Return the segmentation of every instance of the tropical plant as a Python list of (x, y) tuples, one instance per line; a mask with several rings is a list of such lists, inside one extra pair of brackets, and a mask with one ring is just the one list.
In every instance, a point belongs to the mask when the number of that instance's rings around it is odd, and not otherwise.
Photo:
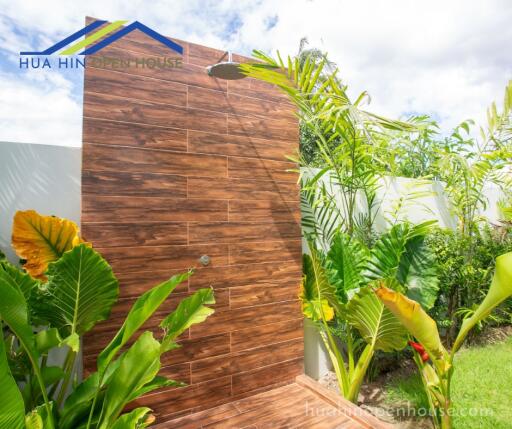
[[(364, 91), (353, 103), (347, 95), (347, 88), (342, 82), (325, 54), (303, 52), (295, 58), (288, 57), (285, 63), (279, 55), (277, 60), (255, 50), (253, 54), (259, 63), (241, 65), (242, 70), (248, 75), (275, 85), (282, 90), (296, 107), (302, 127), (302, 134), (307, 134), (309, 140), (314, 140), (317, 147), (321, 170), (303, 183), (303, 188), (308, 192), (323, 192), (315, 188), (317, 184), (322, 187), (321, 179), (325, 176), (327, 182), (336, 185), (342, 192), (333, 192), (327, 187), (328, 197), (343, 214), (342, 229), (349, 234), (360, 231), (362, 236), (369, 236), (372, 225), (371, 210), (374, 203), (378, 176), (387, 169), (386, 163), (381, 159), (377, 136), (390, 129), (399, 130), (412, 130), (416, 129), (414, 124), (386, 119), (363, 109), (364, 104), (369, 101), (369, 95)], [(358, 205), (370, 209), (362, 212), (357, 210)], [(304, 165), (308, 165), (303, 156), (297, 160)]]
[(433, 420), (435, 428), (450, 429), (452, 426), (452, 404), (450, 390), (451, 382), (454, 370), (454, 357), (469, 333), (474, 327), (491, 314), (492, 311), (506, 299), (512, 295), (512, 252), (497, 257), (496, 262), (496, 267), (493, 279), (486, 297), (470, 317), (464, 320), (450, 352), (447, 351), (441, 341), (437, 326), (433, 319), (429, 317), (420, 304), (398, 292), (381, 285), (375, 291), (376, 295), (389, 311), (391, 311), (408, 331), (415, 341), (411, 343), (415, 351), (414, 359), (420, 373), (432, 412)]
[[(339, 230), (333, 237), (332, 245), (327, 253), (319, 252), (313, 242), (309, 245), (310, 255), (304, 255), (304, 276), (301, 297), (303, 314), (316, 325), (327, 349), (337, 377), (340, 391), (344, 397), (355, 403), (362, 382), (372, 358), (377, 350), (389, 352), (403, 349), (407, 341), (406, 331), (401, 327), (398, 321), (379, 301), (371, 291), (370, 285), (377, 281), (384, 281), (387, 285), (418, 299), (428, 308), (435, 302), (437, 287), (437, 279), (431, 256), (424, 242), (431, 223), (425, 223), (420, 225), (398, 224), (380, 237), (371, 249), (355, 238)], [(340, 347), (334, 335), (333, 329), (343, 332), (344, 347)]]
[[(125, 406), (144, 394), (163, 387), (184, 385), (158, 375), (161, 355), (178, 347), (175, 339), (193, 324), (203, 322), (214, 310), (206, 306), (214, 303), (212, 289), (202, 289), (181, 301), (175, 311), (164, 318), (160, 325), (163, 331), (160, 339), (155, 339), (152, 332), (137, 332), (179, 284), (190, 276), (191, 272), (174, 276), (140, 296), (133, 305), (117, 334), (97, 358), (97, 370), (81, 382), (73, 380), (75, 363), (83, 335), (94, 327), (97, 322), (107, 319), (119, 293), (118, 282), (107, 262), (87, 243), (80, 238), (77, 226), (71, 221), (49, 216), (42, 216), (34, 211), (16, 212), (13, 228), (13, 247), (24, 262), (21, 269), (9, 263), (5, 257), (0, 257), (0, 321), (2, 328), (0, 339), (0, 377), (2, 384), (0, 395), (0, 427), (12, 429), (122, 429), (147, 427), (154, 419), (149, 408), (138, 408), (128, 413), (123, 413)], [(58, 347), (68, 350), (63, 365), (49, 365), (48, 355)]]

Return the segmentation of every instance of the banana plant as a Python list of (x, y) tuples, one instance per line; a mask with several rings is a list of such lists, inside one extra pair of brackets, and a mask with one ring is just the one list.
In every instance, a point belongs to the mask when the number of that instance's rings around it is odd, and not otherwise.
[(432, 412), (434, 427), (444, 429), (452, 429), (452, 423), (451, 415), (452, 403), (450, 389), (454, 368), (454, 358), (470, 331), (479, 323), (491, 314), (494, 309), (506, 299), (512, 295), (512, 252), (497, 257), (495, 273), (487, 295), (470, 318), (465, 319), (450, 352), (446, 350), (441, 341), (435, 321), (422, 309), (420, 304), (398, 292), (390, 289), (382, 285), (375, 290), (376, 295), (389, 311), (391, 311), (417, 342), (412, 343), (415, 350), (414, 358), (419, 370)]
[[(350, 401), (356, 402), (362, 382), (372, 358), (377, 350), (388, 352), (402, 349), (407, 345), (408, 334), (397, 318), (386, 308), (372, 292), (370, 285), (377, 281), (384, 281), (390, 286), (420, 297), (426, 305), (433, 305), (432, 297), (437, 289), (437, 278), (429, 267), (431, 259), (423, 240), (431, 222), (415, 226), (403, 224), (396, 225), (379, 239), (371, 250), (356, 239), (340, 231), (334, 237), (332, 246), (325, 255), (317, 249), (315, 243), (309, 242), (309, 254), (303, 257), (304, 276), (301, 297), (303, 314), (316, 325), (327, 350), (336, 374), (341, 394)], [(343, 326), (345, 344), (341, 348), (332, 331), (332, 325), (335, 321)], [(356, 340), (357, 336), (363, 339), (362, 347)]]
[[(28, 211), (16, 213), (13, 231), (13, 247), (25, 261), (23, 270), (11, 264), (3, 257), (0, 258), (0, 323), (2, 327), (0, 342), (0, 378), (2, 385), (0, 396), (0, 427), (16, 429), (112, 429), (146, 428), (155, 420), (149, 408), (141, 407), (123, 414), (124, 407), (139, 397), (156, 389), (167, 387), (178, 387), (184, 384), (159, 375), (161, 355), (180, 346), (175, 340), (193, 324), (202, 322), (215, 311), (208, 306), (215, 303), (212, 289), (201, 289), (181, 301), (175, 311), (164, 318), (160, 325), (163, 332), (159, 340), (155, 339), (152, 332), (137, 332), (163, 303), (177, 286), (191, 275), (191, 271), (173, 277), (141, 295), (131, 308), (122, 326), (109, 344), (97, 357), (97, 370), (80, 383), (75, 382), (71, 392), (67, 397), (82, 336), (100, 321), (107, 319), (119, 293), (118, 282), (107, 262), (89, 244), (83, 241), (75, 224), (70, 221)], [(48, 354), (56, 347), (68, 348), (67, 356), (61, 367), (48, 365)]]

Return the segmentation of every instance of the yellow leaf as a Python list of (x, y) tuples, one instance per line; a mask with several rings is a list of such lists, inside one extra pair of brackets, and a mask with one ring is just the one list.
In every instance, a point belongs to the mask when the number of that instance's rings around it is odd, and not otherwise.
[(447, 371), (449, 367), (448, 353), (442, 344), (435, 321), (421, 308), (420, 304), (406, 297), (400, 293), (383, 286), (380, 286), (375, 292), (384, 305), (396, 316), (405, 327), (421, 344), (429, 354), (436, 367), (443, 372)]
[(323, 319), (326, 321), (331, 321), (334, 317), (334, 309), (331, 307), (326, 299), (319, 300), (315, 298), (314, 300), (304, 301), (302, 303), (302, 309), (304, 316), (314, 321), (319, 321)]
[(66, 219), (50, 216), (43, 216), (33, 210), (16, 212), (13, 223), (12, 244), (14, 250), (20, 258), (26, 260), (24, 267), (32, 277), (44, 280), (46, 278), (44, 274), (49, 263), (60, 258), (63, 253), (83, 242), (79, 236), (79, 229), (75, 223)]

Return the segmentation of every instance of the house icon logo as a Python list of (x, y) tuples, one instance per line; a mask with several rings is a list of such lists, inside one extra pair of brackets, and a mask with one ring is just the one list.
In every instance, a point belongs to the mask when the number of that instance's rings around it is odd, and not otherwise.
[[(183, 54), (183, 47), (141, 23), (137, 20), (127, 26), (123, 26), (129, 21), (115, 21), (109, 24), (103, 20), (97, 20), (78, 31), (72, 34), (43, 51), (24, 51), (20, 52), (20, 56), (48, 56), (58, 53), (58, 55), (92, 55), (119, 39), (133, 31), (138, 30), (160, 42), (171, 50), (181, 55)], [(88, 33), (92, 33), (84, 39), (80, 41), (76, 41)], [(102, 40), (103, 36), (107, 36)]]

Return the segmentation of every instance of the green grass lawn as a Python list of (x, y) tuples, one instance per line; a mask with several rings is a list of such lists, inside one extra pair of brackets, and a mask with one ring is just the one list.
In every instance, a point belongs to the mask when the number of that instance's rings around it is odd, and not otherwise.
[[(452, 396), (454, 403), (455, 414), (453, 419), (454, 429), (512, 429), (512, 337), (504, 342), (498, 344), (461, 350), (456, 356), (455, 365), (455, 370), (452, 383)], [(421, 379), (416, 375), (411, 377), (393, 381), (386, 386), (386, 402), (394, 404), (408, 401), (412, 407), (429, 409), (427, 399), (423, 393)], [(472, 410), (483, 410), (480, 415), (469, 415)]]

